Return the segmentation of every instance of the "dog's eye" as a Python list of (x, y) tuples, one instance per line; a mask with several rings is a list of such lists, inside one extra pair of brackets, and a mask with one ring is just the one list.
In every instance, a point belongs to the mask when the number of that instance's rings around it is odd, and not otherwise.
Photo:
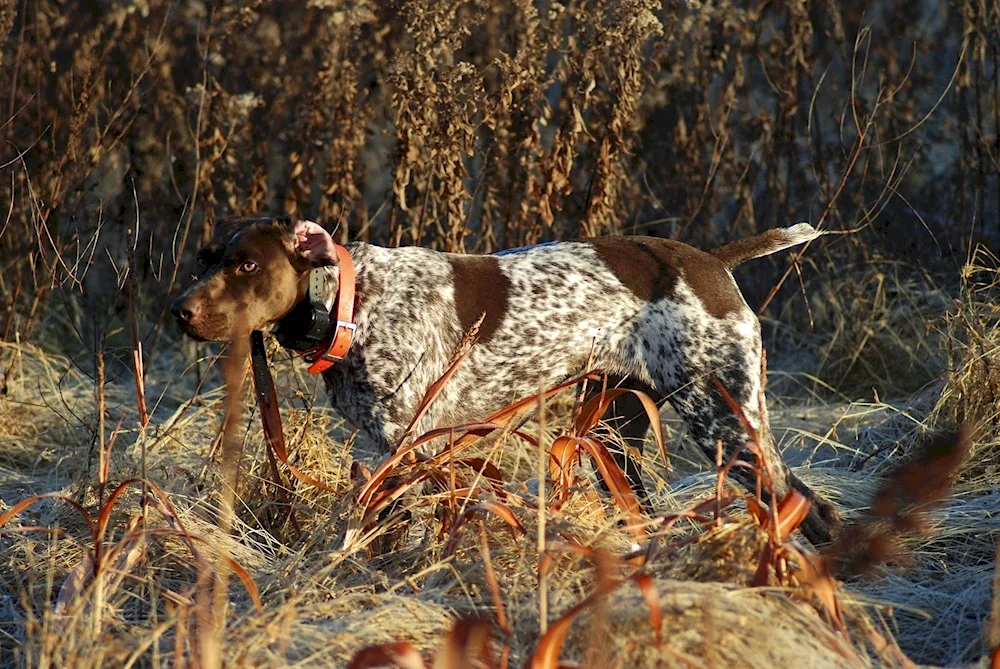
[(239, 269), (240, 272), (249, 274), (255, 272), (259, 269), (258, 265), (252, 261), (247, 261), (242, 263)]

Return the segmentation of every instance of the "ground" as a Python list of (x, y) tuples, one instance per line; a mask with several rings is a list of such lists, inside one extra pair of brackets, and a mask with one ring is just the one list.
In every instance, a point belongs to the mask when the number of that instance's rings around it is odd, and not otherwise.
[[(1000, 248), (1000, 13), (981, 0), (894, 2), (419, 0), (0, 0), (0, 666), (345, 666), (360, 649), (386, 643), (412, 644), (428, 660), (441, 650), (473, 649), (488, 629), (494, 655), (518, 666), (538, 652), (561, 662), (616, 666), (985, 665), (1000, 645), (994, 566), (1000, 493), (1000, 343), (995, 249)], [(183, 341), (169, 325), (167, 307), (195, 269), (195, 252), (223, 218), (282, 214), (316, 220), (336, 238), (476, 254), (544, 241), (616, 234), (650, 234), (707, 248), (803, 220), (831, 234), (804, 248), (737, 267), (736, 279), (763, 324), (772, 430), (800, 477), (835, 501), (854, 527), (897, 526), (901, 546), (855, 541), (878, 566), (833, 585), (822, 557), (785, 532), (801, 510), (793, 496), (773, 515), (742, 499), (718, 506), (715, 467), (689, 447), (682, 426), (664, 411), (669, 473), (652, 442), (646, 449), (647, 488), (657, 492), (644, 537), (625, 527), (627, 499), (597, 493), (590, 454), (561, 482), (540, 483), (546, 463), (533, 443), (516, 435), (433, 465), (402, 464), (395, 476), (423, 473), (434, 479), (387, 515), (363, 518), (364, 486), (379, 460), (327, 406), (314, 378), (273, 350), (292, 465), (330, 489), (304, 484), (282, 463), (277, 487), (252, 399), (227, 391), (214, 346)], [(568, 389), (524, 430), (544, 447), (597, 442), (569, 441), (574, 390)], [(971, 453), (957, 469), (923, 446), (962, 426)], [(923, 518), (905, 505), (945, 497)]]
[[(145, 389), (151, 418), (140, 432), (131, 377), (107, 384), (99, 398), (94, 381), (64, 358), (30, 344), (4, 344), (15, 363), (2, 404), (0, 511), (31, 495), (60, 492), (90, 508), (119, 482), (145, 471), (176, 511), (163, 516), (150, 504), (146, 527), (163, 530), (183, 524), (203, 558), (225, 548), (259, 589), (263, 613), (257, 611), (244, 584), (231, 578), (223, 654), (230, 666), (344, 666), (361, 647), (406, 640), (429, 655), (457, 617), (491, 620), (498, 649), (508, 639), (513, 665), (524, 663), (539, 644), (537, 450), (513, 436), (482, 452), (501, 471), (506, 504), (526, 531), (522, 535), (490, 514), (475, 515), (460, 531), (453, 551), (439, 521), (449, 496), (405, 498), (413, 516), (402, 526), (382, 521), (361, 548), (341, 549), (363, 474), (351, 473), (355, 461), (375, 468), (374, 455), (326, 405), (315, 381), (284, 352), (272, 348), (293, 464), (336, 491), (312, 488), (284, 474), (298, 528), (293, 527), (271, 481), (257, 415), (247, 397), (242, 464), (232, 536), (215, 526), (221, 497), (218, 438), (225, 397), (212, 346), (199, 346), (196, 366), (173, 340), (148, 369)], [(643, 592), (629, 584), (613, 591), (598, 613), (588, 608), (575, 623), (563, 648), (563, 660), (615, 660), (624, 667), (660, 660), (667, 666), (801, 666), (807, 657), (824, 666), (893, 665), (903, 660), (871, 639), (884, 638), (919, 664), (955, 666), (974, 662), (988, 649), (998, 493), (995, 482), (995, 399), (984, 397), (997, 351), (996, 312), (988, 292), (965, 290), (954, 301), (902, 282), (884, 304), (869, 303), (870, 320), (831, 337), (819, 298), (813, 300), (813, 330), (797, 329), (795, 313), (763, 326), (780, 330), (772, 338), (768, 387), (772, 430), (799, 477), (835, 501), (849, 519), (862, 516), (881, 480), (926, 434), (956, 421), (960, 406), (981, 425), (973, 450), (947, 502), (932, 512), (928, 532), (909, 538), (903, 556), (868, 576), (837, 585), (847, 632), (839, 632), (823, 606), (794, 588), (750, 588), (767, 534), (735, 503), (730, 521), (717, 529), (682, 520), (658, 540), (663, 549), (641, 570), (652, 577), (662, 611), (661, 646), (654, 646)], [(182, 664), (196, 646), (199, 565), (181, 538), (161, 532), (123, 539), (129, 519), (142, 518), (140, 488), (135, 484), (113, 508), (105, 537), (113, 565), (98, 581), (80, 578), (92, 541), (78, 512), (61, 500), (43, 500), (4, 526), (0, 597), (2, 665), (98, 666), (103, 663)], [(621, 557), (635, 547), (612, 500), (585, 482), (560, 510), (550, 483), (545, 536), (555, 559), (545, 583), (550, 624), (602, 582), (586, 554), (558, 552), (573, 542)], [(652, 443), (645, 460), (657, 514), (677, 513), (710, 496), (717, 483), (712, 467), (685, 443), (683, 427), (667, 410), (663, 414), (672, 473), (666, 476)], [(866, 370), (917, 364), (925, 375), (894, 400), (866, 391)], [(524, 429), (547, 442), (569, 430), (572, 392), (550, 403), (543, 430), (536, 419)], [(99, 442), (111, 453), (104, 493), (99, 489)], [(103, 428), (95, 421), (98, 401), (107, 408)], [(827, 378), (844, 377), (836, 393), (816, 372)], [(928, 327), (906, 328), (918, 314)], [(491, 594), (490, 573), (499, 581), (498, 595)], [(827, 345), (810, 348), (802, 344), (810, 337)], [(607, 634), (610, 644), (594, 643), (595, 634)]]

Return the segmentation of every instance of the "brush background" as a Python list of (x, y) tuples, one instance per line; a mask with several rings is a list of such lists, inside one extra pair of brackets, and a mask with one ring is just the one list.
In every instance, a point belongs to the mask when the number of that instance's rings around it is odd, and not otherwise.
[[(937, 538), (914, 545), (917, 569), (890, 573), (861, 592), (905, 605), (893, 630), (905, 650), (925, 663), (968, 663), (983, 654), (993, 554), (997, 404), (995, 260), (986, 250), (1000, 246), (1000, 8), (987, 0), (715, 2), (583, 1), (212, 2), (0, 0), (0, 314), (3, 434), (0, 449), (0, 500), (8, 505), (29, 494), (57, 490), (92, 499), (94, 444), (104, 443), (97, 406), (106, 406), (107, 430), (125, 416), (112, 471), (119, 480), (136, 473), (140, 443), (148, 446), (151, 476), (165, 479), (190, 518), (207, 517), (215, 478), (204, 463), (220, 426), (220, 378), (211, 365), (214, 349), (181, 341), (164, 316), (168, 296), (190, 279), (194, 253), (220, 217), (286, 213), (316, 219), (346, 239), (479, 253), (546, 240), (632, 232), (668, 236), (706, 248), (765, 229), (804, 221), (860, 232), (813, 245), (762, 316), (771, 369), (772, 417), (792, 459), (851, 510), (864, 507), (866, 486), (929, 428), (972, 416), (988, 425), (959, 489), (960, 503), (941, 512)], [(262, 581), (272, 612), (319, 605), (320, 591), (363, 592), (364, 605), (340, 598), (335, 605), (359, 616), (334, 655), (309, 655), (333, 638), (321, 623), (303, 629), (290, 651), (268, 643), (247, 609), (231, 633), (252, 663), (311, 657), (336, 667), (362, 642), (395, 639), (378, 621), (398, 600), (377, 598), (434, 564), (436, 543), (402, 559), (367, 558), (337, 586), (303, 565), (311, 547), (333, 548), (348, 502), (300, 489), (307, 540), (263, 527), (255, 512), (268, 508), (275, 493), (252, 478), (262, 454), (257, 433), (247, 437), (247, 475), (233, 549)], [(82, 555), (72, 540), (0, 534), (9, 565), (0, 574), (0, 665), (32, 664), (49, 653), (82, 666), (120, 651), (126, 659), (171, 613), (150, 584), (191, 576), (162, 553), (149, 554), (140, 596), (131, 592), (131, 632), (109, 619), (110, 651), (85, 626), (62, 647), (47, 637), (48, 578), (58, 583)], [(316, 384), (285, 365), (286, 420), (303, 427), (296, 442), (303, 462), (348, 488), (349, 453), (336, 417), (311, 402)], [(405, 595), (432, 625), (399, 627), (429, 647), (454, 612), (489, 606), (436, 570), (422, 591)], [(737, 277), (752, 307), (760, 306), (789, 264), (787, 253), (740, 268)], [(683, 431), (665, 414), (675, 449), (690, 461), (674, 489), (673, 505), (707, 490), (703, 463), (684, 449)], [(145, 350), (152, 428), (134, 429), (133, 324)], [(514, 658), (523, 659), (536, 638), (530, 593), (508, 584), (513, 599), (524, 603)], [(168, 625), (137, 658), (148, 665), (168, 662), (175, 627)], [(531, 478), (531, 455), (512, 449), (500, 461), (512, 482)], [(578, 600), (584, 565), (573, 567), (564, 603)], [(72, 523), (62, 510), (45, 507), (36, 524)]]

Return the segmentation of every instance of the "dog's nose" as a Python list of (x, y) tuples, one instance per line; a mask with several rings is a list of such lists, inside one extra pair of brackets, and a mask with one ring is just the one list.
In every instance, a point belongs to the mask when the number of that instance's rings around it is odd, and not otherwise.
[(191, 305), (187, 300), (176, 300), (171, 307), (171, 312), (178, 321), (189, 322), (194, 318), (197, 309), (195, 305)]

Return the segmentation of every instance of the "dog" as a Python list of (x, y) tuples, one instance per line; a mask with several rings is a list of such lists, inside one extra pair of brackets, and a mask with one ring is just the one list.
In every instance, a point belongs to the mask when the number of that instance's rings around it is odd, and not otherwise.
[[(713, 463), (720, 441), (726, 461), (751, 440), (749, 431), (712, 381), (716, 378), (741, 408), (775, 474), (774, 493), (780, 496), (795, 488), (812, 500), (810, 512), (800, 529), (817, 546), (831, 541), (842, 530), (837, 510), (791, 474), (770, 434), (762, 386), (763, 355), (759, 321), (745, 301), (730, 271), (738, 264), (809, 241), (821, 234), (805, 223), (739, 240), (707, 252), (663, 238), (630, 236), (547, 243), (485, 255), (450, 254), (417, 247), (385, 248), (363, 243), (349, 243), (340, 258), (331, 236), (317, 223), (284, 217), (227, 221), (218, 226), (210, 243), (198, 252), (198, 278), (171, 306), (181, 331), (199, 340), (227, 341), (259, 329), (281, 333), (293, 349), (298, 336), (337, 309), (342, 265), (354, 274), (353, 322), (334, 326), (350, 339), (345, 354), (322, 373), (333, 407), (386, 452), (401, 439), (427, 389), (443, 373), (465, 333), (478, 323), (478, 340), (417, 427), (417, 431), (480, 420), (500, 408), (594, 368), (606, 372), (614, 385), (641, 390), (659, 402), (668, 401), (685, 423), (691, 438)], [(640, 449), (650, 422), (640, 402), (627, 393), (616, 401), (613, 414), (625, 440)], [(627, 451), (616, 455), (637, 495), (644, 499), (639, 465)], [(731, 476), (752, 491), (757, 478), (750, 467), (733, 467)], [(746, 449), (739, 457), (753, 465), (756, 457)]]

